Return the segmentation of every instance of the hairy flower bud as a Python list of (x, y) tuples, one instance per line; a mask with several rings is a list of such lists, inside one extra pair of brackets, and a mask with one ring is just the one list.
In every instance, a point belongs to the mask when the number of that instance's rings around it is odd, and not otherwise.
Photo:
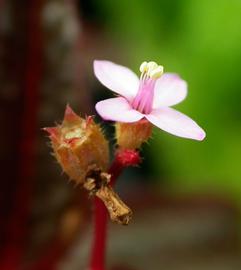
[(147, 120), (143, 119), (142, 120), (132, 123), (125, 123), (117, 122), (116, 125), (116, 137), (119, 148), (124, 149), (136, 149), (140, 148), (142, 144), (150, 138), (152, 131), (152, 126)]
[(70, 178), (72, 180), (79, 184), (84, 183), (87, 174), (91, 166), (95, 166), (104, 171), (106, 171), (109, 161), (109, 152), (108, 143), (104, 137), (99, 126), (93, 121), (92, 117), (88, 117), (84, 119), (75, 114), (71, 108), (67, 106), (62, 124), (54, 127), (44, 129), (50, 134), (50, 137), (55, 156), (62, 168)]

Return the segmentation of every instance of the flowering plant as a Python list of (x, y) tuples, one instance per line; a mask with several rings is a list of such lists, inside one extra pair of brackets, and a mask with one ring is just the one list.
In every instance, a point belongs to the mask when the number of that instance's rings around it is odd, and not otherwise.
[(163, 67), (154, 62), (143, 62), (140, 66), (140, 79), (128, 68), (106, 61), (95, 61), (94, 63), (94, 72), (99, 81), (105, 86), (116, 93), (117, 97), (101, 101), (96, 104), (96, 109), (99, 115), (105, 120), (116, 121), (116, 137), (117, 143), (114, 159), (108, 170), (109, 162), (109, 154), (108, 143), (100, 128), (90, 116), (84, 119), (75, 114), (69, 106), (67, 106), (62, 124), (55, 127), (44, 129), (49, 133), (52, 146), (55, 156), (62, 168), (68, 175), (70, 179), (83, 186), (90, 194), (95, 196), (95, 232), (90, 266), (90, 270), (105, 270), (104, 258), (106, 237), (107, 209), (112, 220), (123, 225), (128, 225), (133, 213), (122, 201), (112, 188), (117, 178), (125, 167), (138, 165), (141, 161), (139, 150), (142, 144), (150, 138), (153, 125), (176, 136), (202, 141), (205, 137), (205, 131), (192, 119), (170, 107), (179, 103), (184, 100), (187, 94), (187, 83), (176, 74), (164, 73)]

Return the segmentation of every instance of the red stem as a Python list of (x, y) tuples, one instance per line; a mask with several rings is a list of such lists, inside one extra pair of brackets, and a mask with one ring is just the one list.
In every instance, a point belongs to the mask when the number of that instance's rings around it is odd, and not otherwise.
[[(94, 219), (94, 236), (91, 256), (90, 265), (90, 270), (105, 270), (105, 260), (106, 246), (108, 213), (102, 201), (96, 197), (94, 201), (95, 206)], [(114, 185), (118, 177), (122, 173), (123, 169), (129, 166), (134, 166), (139, 164), (141, 160), (138, 152), (134, 150), (125, 150), (117, 151), (115, 158), (108, 172), (111, 174), (111, 185)]]
[(94, 218), (94, 236), (92, 249), (90, 265), (90, 270), (104, 270), (105, 268), (105, 252), (106, 248), (107, 226), (107, 211), (104, 205), (100, 199), (96, 198), (94, 200), (95, 207)]

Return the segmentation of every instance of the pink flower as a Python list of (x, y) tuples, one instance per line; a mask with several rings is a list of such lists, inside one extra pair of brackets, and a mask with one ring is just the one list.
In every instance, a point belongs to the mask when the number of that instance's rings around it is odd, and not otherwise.
[(197, 123), (185, 115), (169, 107), (177, 104), (184, 100), (187, 94), (187, 83), (175, 74), (167, 73), (163, 74), (163, 67), (158, 65), (154, 62), (143, 62), (140, 67), (141, 75), (139, 80), (136, 74), (126, 67), (107, 61), (94, 60), (94, 71), (95, 75), (102, 84), (120, 96), (101, 101), (96, 104), (96, 110), (103, 119), (113, 121), (130, 123), (138, 121), (144, 118), (156, 126), (165, 131), (177, 136), (198, 140), (202, 140), (206, 137), (203, 129), (197, 125)]

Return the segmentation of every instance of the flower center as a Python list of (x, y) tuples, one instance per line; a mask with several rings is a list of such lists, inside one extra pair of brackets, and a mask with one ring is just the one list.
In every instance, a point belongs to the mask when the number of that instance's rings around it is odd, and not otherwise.
[(74, 138), (81, 138), (83, 135), (83, 130), (79, 128), (73, 128), (71, 131), (71, 129), (66, 132), (64, 136), (66, 138), (64, 139), (70, 140)]
[(132, 103), (132, 107), (137, 110), (141, 112), (142, 113), (147, 114), (151, 113), (154, 94), (154, 90), (155, 84), (157, 79), (160, 78), (163, 73), (163, 66), (157, 64), (156, 62), (151, 61), (149, 62), (143, 62), (140, 66), (140, 70), (141, 74), (140, 79), (139, 89)]

